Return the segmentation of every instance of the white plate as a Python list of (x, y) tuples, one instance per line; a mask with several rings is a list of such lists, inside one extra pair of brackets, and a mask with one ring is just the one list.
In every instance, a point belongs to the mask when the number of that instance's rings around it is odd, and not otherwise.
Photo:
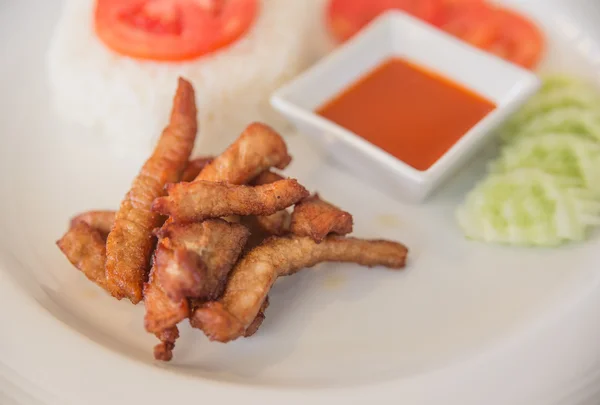
[[(598, 272), (598, 238), (576, 246), (546, 251), (501, 248), (464, 242), (452, 218), (453, 209), (479, 174), (483, 161), (476, 162), (423, 206), (409, 206), (392, 200), (334, 167), (302, 137), (290, 136), (289, 143), (296, 160), (289, 172), (308, 186), (355, 214), (356, 235), (400, 239), (411, 248), (410, 266), (403, 274), (338, 265), (321, 266), (277, 283), (264, 326), (255, 337), (226, 345), (214, 344), (185, 326), (172, 363), (162, 365), (151, 360), (155, 339), (142, 330), (142, 308), (107, 298), (68, 264), (53, 243), (65, 231), (69, 216), (87, 209), (116, 207), (144, 158), (138, 152), (129, 160), (111, 155), (107, 148), (54, 117), (48, 103), (43, 54), (58, 7), (55, 2), (29, 0), (0, 4), (0, 42), (4, 57), (0, 68), (2, 88), (0, 99), (0, 230), (0, 358), (6, 378), (36, 386), (32, 394), (45, 403), (101, 404), (142, 403), (149, 405), (186, 401), (261, 404), (387, 403), (469, 405), (578, 403), (593, 394), (600, 367), (600, 279)], [(592, 31), (597, 2), (570, 2), (570, 10), (546, 1), (530, 0), (518, 6), (543, 20), (552, 44), (547, 62), (553, 67), (570, 69), (598, 79), (600, 30)], [(569, 12), (577, 7), (583, 20), (573, 24)]]

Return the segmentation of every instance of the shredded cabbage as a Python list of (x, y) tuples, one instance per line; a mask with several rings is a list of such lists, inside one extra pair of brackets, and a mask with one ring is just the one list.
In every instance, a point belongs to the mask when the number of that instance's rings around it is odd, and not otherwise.
[(540, 93), (554, 90), (558, 88), (573, 87), (586, 87), (587, 83), (583, 80), (569, 75), (561, 74), (550, 74), (542, 77), (542, 85), (540, 89)]
[(572, 134), (548, 134), (535, 137), (528, 137), (520, 138), (513, 143), (508, 145), (502, 150), (499, 158), (490, 164), (490, 172), (495, 173), (506, 173), (516, 169), (525, 168), (537, 168), (549, 174), (571, 179), (574, 185), (590, 190), (595, 196), (600, 197), (600, 144)]
[(600, 203), (594, 200), (591, 195), (584, 190), (577, 188), (570, 179), (551, 175), (537, 169), (519, 169), (507, 173), (491, 175), (469, 193), (464, 204), (457, 211), (457, 220), (467, 238), (482, 241), (515, 245), (554, 246), (570, 241), (580, 241), (585, 239), (589, 226), (600, 224)]
[(511, 142), (520, 137), (533, 136), (548, 133), (554, 133), (573, 134), (595, 140), (600, 142), (600, 110), (594, 110), (577, 107), (567, 107), (551, 110), (548, 112), (536, 115), (519, 127), (507, 127), (502, 133), (503, 140), (507, 142)]
[(471, 191), (456, 212), (458, 222), (467, 238), (488, 242), (516, 245), (543, 246), (554, 246), (571, 241), (581, 241), (586, 237), (590, 227), (600, 225), (600, 93), (583, 81), (566, 76), (554, 75), (545, 78), (541, 89), (504, 127), (500, 133), (505, 143), (498, 159), (489, 165), (489, 175)]
[(514, 115), (506, 126), (505, 132), (512, 132), (520, 128), (525, 126), (538, 116), (561, 109), (573, 109), (591, 111), (596, 111), (600, 110), (600, 95), (593, 89), (578, 82), (565, 86), (555, 86), (540, 92), (533, 96), (519, 112)]

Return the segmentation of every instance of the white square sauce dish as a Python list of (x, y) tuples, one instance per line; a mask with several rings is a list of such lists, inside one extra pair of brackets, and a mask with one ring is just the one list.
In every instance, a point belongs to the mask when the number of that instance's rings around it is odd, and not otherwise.
[(381, 16), (362, 31), (315, 65), (274, 93), (271, 99), (272, 106), (293, 123), (299, 131), (321, 142), (336, 160), (363, 179), (381, 187), (389, 194), (406, 201), (417, 202), (424, 200), (433, 190), (473, 157), (493, 132), (537, 91), (541, 83), (535, 74), (471, 46), (398, 10)]

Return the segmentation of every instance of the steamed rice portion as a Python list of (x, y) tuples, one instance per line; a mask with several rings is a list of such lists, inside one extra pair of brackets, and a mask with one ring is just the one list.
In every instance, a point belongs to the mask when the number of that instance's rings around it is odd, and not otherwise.
[(104, 137), (106, 142), (119, 151), (151, 149), (168, 119), (171, 99), (180, 75), (192, 82), (197, 91), (198, 118), (200, 131), (195, 150), (196, 155), (222, 149), (236, 138), (246, 125), (253, 121), (263, 121), (280, 128), (285, 122), (269, 107), (268, 98), (272, 92), (301, 71), (309, 63), (311, 42), (309, 36), (311, 8), (306, 0), (262, 0), (259, 16), (250, 31), (239, 41), (214, 53), (190, 62), (164, 63), (141, 61), (121, 56), (107, 49), (94, 33), (93, 20), (94, 0), (67, 0), (50, 46), (49, 55), (49, 75), (56, 109), (65, 118), (93, 129), (94, 134)]

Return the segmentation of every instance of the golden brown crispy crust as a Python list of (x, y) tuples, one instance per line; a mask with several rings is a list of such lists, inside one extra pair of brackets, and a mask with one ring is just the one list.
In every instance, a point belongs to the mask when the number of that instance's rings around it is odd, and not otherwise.
[(193, 314), (194, 324), (205, 332), (209, 339), (223, 342), (227, 342), (242, 336), (257, 316), (269, 291), (278, 277), (292, 274), (304, 268), (311, 267), (321, 262), (350, 262), (370, 267), (383, 266), (394, 269), (399, 269), (405, 266), (407, 251), (406, 247), (399, 243), (381, 240), (365, 240), (333, 236), (328, 237), (319, 244), (309, 237), (289, 236), (291, 237), (274, 237), (267, 240), (261, 245), (254, 249), (239, 261), (232, 272), (223, 295), (218, 301), (210, 302), (195, 310)]
[(250, 184), (254, 186), (258, 186), (273, 183), (277, 181), (284, 180), (286, 177), (283, 176), (270, 170), (265, 170), (253, 179)]
[[(287, 152), (287, 148), (281, 136), (268, 127), (261, 124), (252, 124), (244, 132), (226, 151), (200, 170), (195, 180), (218, 181), (228, 182), (232, 184), (245, 184), (257, 175), (273, 166), (284, 168), (291, 159)], [(145, 299), (147, 311), (146, 318), (146, 324), (152, 329), (158, 330), (177, 324), (189, 310), (189, 305), (186, 300), (184, 306), (171, 302), (158, 281), (156, 274), (156, 266), (153, 266), (150, 273), (150, 278), (146, 288), (151, 295)], [(161, 261), (168, 262), (168, 253), (161, 246)], [(191, 305), (198, 305), (203, 301), (196, 299), (191, 299)], [(224, 281), (220, 279), (219, 286), (218, 290), (222, 290)], [(188, 177), (195, 168), (191, 167), (187, 173)], [(169, 220), (163, 227), (167, 227), (173, 221)], [(161, 310), (165, 312), (161, 315)]]
[[(250, 325), (246, 329), (243, 335), (245, 338), (253, 336), (258, 330), (266, 318), (265, 313), (266, 310), (269, 306), (269, 297), (267, 296), (264, 301), (257, 315)], [(190, 325), (195, 328), (202, 330), (202, 323), (193, 316), (190, 319)], [(193, 311), (198, 308), (205, 304), (210, 305), (211, 303), (196, 301), (194, 307)], [(235, 331), (239, 327), (237, 322), (233, 322), (233, 327)], [(220, 319), (226, 321), (228, 320), (227, 316)], [(225, 324), (224, 327), (229, 329), (229, 326)]]
[(156, 199), (152, 205), (153, 210), (162, 214), (171, 216), (175, 222), (184, 222), (201, 221), (208, 218), (215, 218), (234, 215), (270, 215), (280, 210), (287, 208), (308, 195), (308, 191), (294, 179), (287, 179), (268, 184), (254, 187), (248, 186), (238, 186), (222, 182), (196, 181), (189, 183), (171, 184), (167, 186), (168, 196)]
[[(144, 302), (146, 311), (144, 321), (144, 325), (146, 330), (151, 333), (159, 333), (176, 325), (182, 320), (189, 316), (189, 304), (187, 300), (174, 301), (169, 298), (163, 290), (159, 282), (155, 280), (154, 274), (151, 274), (149, 282), (144, 285)], [(162, 250), (159, 245), (155, 253), (155, 262), (157, 260), (156, 256), (162, 255)]]
[[(172, 246), (173, 240), (177, 241), (177, 237), (172, 240), (168, 238), (161, 239), (158, 243), (153, 266), (151, 272), (154, 278), (160, 286), (161, 290), (165, 294), (174, 302), (178, 302), (197, 293), (196, 291), (202, 284), (205, 271), (204, 264), (198, 256), (192, 252), (187, 250), (184, 245), (177, 247)], [(190, 260), (194, 263), (186, 263), (182, 266), (182, 256), (187, 254), (191, 255)]]
[(265, 317), (265, 312), (269, 305), (269, 297), (267, 296), (264, 301), (256, 317), (252, 323), (247, 328), (244, 333), (244, 337), (250, 337), (254, 335), (258, 330), (264, 321), (266, 316)]
[(267, 233), (272, 236), (282, 236), (288, 234), (290, 230), (291, 220), (291, 216), (289, 212), (284, 209), (277, 212), (271, 215), (265, 216), (255, 216), (257, 225)]
[(116, 212), (114, 211), (89, 211), (80, 214), (75, 217), (71, 220), (71, 226), (77, 223), (82, 222), (86, 223), (99, 232), (100, 232), (105, 241), (114, 223)]
[[(282, 236), (288, 233), (291, 222), (291, 214), (286, 210), (281, 210), (271, 215), (265, 216), (259, 216), (255, 217), (256, 225), (262, 229), (266, 234), (277, 236)], [(285, 179), (284, 177), (269, 170), (263, 172), (252, 181), (250, 185), (258, 186), (273, 183)]]
[(285, 168), (292, 159), (288, 154), (286, 144), (280, 135), (268, 126), (260, 123), (251, 123), (235, 142), (224, 152), (201, 171), (196, 180), (216, 181), (239, 185), (245, 184), (258, 175), (271, 167)]
[(160, 243), (162, 247), (170, 251), (172, 255), (163, 255), (168, 259), (163, 262), (157, 260), (155, 270), (157, 276), (163, 289), (172, 300), (178, 301), (184, 298), (196, 298), (204, 300), (213, 300), (219, 297), (222, 293), (227, 276), (238, 258), (249, 235), (249, 231), (242, 225), (230, 223), (220, 219), (211, 219), (201, 223), (179, 224), (167, 224), (159, 231)]
[(154, 349), (154, 356), (156, 360), (169, 361), (172, 359), (172, 352), (175, 346), (175, 342), (179, 335), (179, 331), (176, 325), (182, 320), (188, 317), (190, 313), (190, 304), (186, 299), (172, 300), (168, 296), (163, 289), (156, 275), (157, 262), (165, 262), (172, 256), (172, 251), (159, 244), (155, 252), (149, 280), (144, 286), (144, 300), (145, 310), (144, 324), (147, 331), (155, 334), (162, 341)]
[(243, 255), (258, 246), (262, 243), (269, 237), (274, 236), (266, 231), (258, 222), (256, 216), (245, 216), (241, 218), (241, 224), (243, 225), (249, 230), (250, 234), (246, 244), (243, 249)]
[(333, 233), (340, 235), (345, 235), (351, 233), (353, 228), (353, 218), (349, 213), (319, 198), (318, 194), (305, 199), (295, 205), (291, 218), (291, 222), (290, 229), (293, 234), (300, 236), (306, 236), (310, 237), (317, 242), (321, 242), (328, 234)]
[(109, 291), (107, 286), (104, 266), (106, 258), (105, 239), (100, 231), (83, 221), (76, 221), (62, 238), (57, 243), (58, 246), (71, 263), (85, 275), (88, 279), (107, 291)]
[(182, 176), (181, 181), (186, 182), (190, 182), (194, 180), (199, 174), (214, 158), (213, 156), (209, 156), (205, 157), (200, 157), (189, 161), (184, 171)]
[(151, 205), (155, 198), (164, 195), (164, 186), (169, 183), (177, 182), (186, 166), (192, 150), (197, 130), (195, 97), (192, 84), (180, 78), (178, 88), (174, 99), (170, 122), (163, 132), (152, 156), (147, 160), (122, 203), (115, 219), (115, 223), (108, 237), (106, 271), (107, 281), (113, 296), (119, 299), (127, 297), (135, 304), (142, 300), (142, 288), (148, 272), (150, 258), (155, 241), (151, 231), (162, 224), (164, 219), (158, 213), (150, 211)]
[(174, 349), (176, 340), (179, 338), (179, 331), (176, 325), (160, 332), (155, 334), (157, 338), (162, 342), (154, 347), (154, 356), (156, 360), (165, 361), (170, 361), (173, 356), (173, 349)]

